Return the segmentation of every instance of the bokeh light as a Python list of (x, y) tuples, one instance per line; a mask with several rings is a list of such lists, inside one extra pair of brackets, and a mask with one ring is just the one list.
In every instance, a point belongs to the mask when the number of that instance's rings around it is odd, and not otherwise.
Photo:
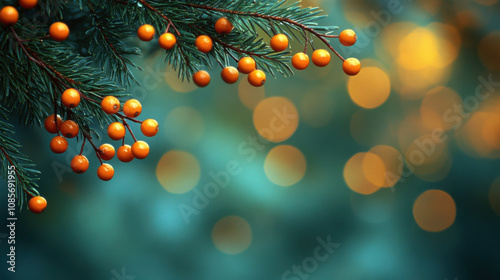
[[(355, 192), (362, 194), (367, 195), (374, 193), (379, 190), (379, 187), (369, 181), (366, 177), (364, 173), (363, 163), (367, 153), (357, 153), (348, 160), (344, 167), (343, 173), (344, 179), (348, 187)], [(377, 156), (370, 153), (370, 157), (374, 158)], [(376, 163), (376, 159), (371, 161)]]
[(228, 216), (219, 220), (214, 226), (212, 232), (212, 240), (217, 249), (226, 254), (230, 255), (234, 255), (239, 254), (243, 252), (248, 249), (252, 241), (252, 231), (250, 226), (248, 222), (244, 219), (240, 217), (236, 216)]
[(427, 190), (418, 197), (414, 203), (413, 208), (413, 212), (414, 218), (420, 228), (430, 232), (440, 232), (450, 227), (454, 223), (456, 216), (456, 206), (452, 197), (447, 193), (441, 190)]
[(298, 127), (299, 121), (299, 117), (297, 109), (290, 99), (282, 97), (270, 97), (260, 102), (256, 107), (253, 114), (253, 121), (256, 131), (264, 138), (273, 142), (281, 142), (286, 140), (294, 134)]
[(293, 185), (300, 181), (304, 176), (306, 172), (307, 162), (302, 152), (294, 146), (288, 145), (279, 145), (270, 150), (266, 158), (264, 164), (264, 170), (268, 179), (275, 184), (286, 187)]
[(180, 194), (185, 193), (193, 189), (199, 182), (201, 172), (198, 160), (191, 154), (187, 152), (178, 150), (171, 150), (163, 155), (159, 161), (156, 168), (156, 175), (159, 182), (169, 193)]
[(451, 129), (456, 124), (454, 120), (458, 114), (454, 110), (455, 106), (462, 104), (463, 102), (458, 93), (451, 89), (446, 87), (439, 86), (427, 92), (422, 101), (420, 109), (422, 123), (427, 129), (432, 130), (438, 129), (447, 130)]
[(350, 77), (347, 85), (350, 96), (354, 103), (363, 108), (372, 109), (380, 106), (386, 101), (390, 94), (390, 89), (391, 89), (389, 77), (384, 71), (376, 67), (364, 67), (357, 76)]
[(238, 95), (241, 102), (248, 108), (252, 110), (256, 107), (259, 102), (265, 99), (265, 87), (255, 87), (248, 83), (249, 82), (245, 79), (241, 79), (238, 85)]
[[(367, 180), (379, 187), (391, 187), (395, 185), (400, 179), (402, 175), (403, 169), (403, 158), (400, 152), (393, 147), (386, 145), (378, 145), (370, 149), (369, 152), (372, 156), (371, 155), (368, 161), (366, 155), (363, 164), (363, 168), (369, 168), (371, 165), (376, 164), (380, 160), (379, 166), (374, 168), (371, 172), (372, 174), (368, 175), (368, 172), (364, 172), (367, 178)], [(378, 174), (373, 174), (375, 170), (380, 170)]]

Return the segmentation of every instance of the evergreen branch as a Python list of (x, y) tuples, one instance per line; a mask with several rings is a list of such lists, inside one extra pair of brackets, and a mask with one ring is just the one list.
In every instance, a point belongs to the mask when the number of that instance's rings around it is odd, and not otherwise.
[[(86, 32), (87, 36), (91, 37), (89, 51), (94, 57), (94, 61), (98, 62), (103, 70), (108, 69), (111, 80), (118, 80), (122, 85), (126, 81), (129, 86), (131, 81), (139, 84), (130, 70), (127, 65), (130, 65), (141, 70), (141, 69), (130, 60), (124, 57), (124, 55), (136, 55), (140, 54), (140, 50), (136, 48), (128, 48), (121, 40), (122, 34), (128, 32), (127, 28), (120, 22), (113, 21), (110, 17), (109, 13), (105, 13), (97, 10), (92, 3), (92, 0), (87, 0), (87, 5), (91, 13), (93, 21), (93, 27)], [(122, 66), (117, 68), (115, 65)]]
[(145, 0), (138, 0), (138, 2), (139, 2), (152, 11), (161, 17), (167, 22), (168, 22), (168, 26), (171, 26), (176, 32), (178, 36), (181, 36), (180, 32), (177, 29), (172, 21), (163, 13), (154, 7)]
[[(191, 3), (184, 3), (184, 5), (195, 8), (200, 9), (219, 12), (226, 14), (231, 14), (241, 16), (246, 16), (250, 17), (259, 18), (271, 21), (272, 20), (280, 22), (289, 24), (295, 26), (312, 34), (320, 40), (327, 46), (343, 61), (345, 60), (330, 44), (326, 38), (337, 38), (337, 35), (331, 35), (323, 34), (317, 31), (313, 28), (309, 27), (304, 24), (290, 18), (279, 16), (268, 15), (255, 12), (248, 12), (233, 10), (226, 9), (214, 7), (207, 5), (203, 5)], [(284, 2), (283, 0), (280, 4)]]
[[(12, 138), (13, 133), (13, 126), (10, 124), (0, 120), (0, 168), (6, 172), (2, 172), (2, 176), (7, 182), (8, 174), (6, 171), (11, 169), (7, 166), (14, 166), (15, 170), (16, 178), (18, 180), (18, 184), (16, 184), (16, 196), (18, 199), (18, 205), (22, 210), (22, 206), (28, 201), (28, 197), (33, 197), (39, 195), (36, 182), (39, 178), (38, 177), (39, 171), (32, 169), (34, 165), (25, 155), (19, 152), (21, 145)], [(0, 106), (0, 116), (6, 120), (8, 112), (6, 108)]]

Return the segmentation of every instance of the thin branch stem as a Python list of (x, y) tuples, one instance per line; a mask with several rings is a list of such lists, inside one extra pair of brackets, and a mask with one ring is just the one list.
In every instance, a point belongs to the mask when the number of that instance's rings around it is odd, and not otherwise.
[(199, 9), (210, 10), (219, 12), (223, 13), (234, 14), (242, 16), (247, 16), (260, 18), (269, 20), (273, 20), (283, 22), (299, 27), (299, 28), (308, 32), (312, 34), (320, 40), (326, 45), (343, 61), (345, 60), (330, 44), (326, 38), (336, 38), (335, 35), (328, 35), (320, 33), (312, 28), (305, 25), (301, 23), (291, 19), (283, 17), (273, 16), (252, 12), (245, 12), (218, 8), (206, 5), (202, 5), (190, 3), (184, 3), (184, 5)]

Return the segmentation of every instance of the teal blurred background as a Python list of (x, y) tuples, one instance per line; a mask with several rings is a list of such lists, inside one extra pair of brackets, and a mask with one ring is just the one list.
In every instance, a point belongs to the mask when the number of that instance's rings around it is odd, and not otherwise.
[[(364, 68), (358, 76), (350, 79), (343, 74), (340, 61), (335, 57), (327, 68), (310, 67), (291, 78), (268, 79), (264, 88), (249, 87), (244, 76), (236, 85), (224, 85), (217, 71), (212, 72), (212, 84), (203, 90), (177, 80), (177, 74), (163, 64), (164, 53), (152, 43), (139, 43), (140, 48), (153, 54), (137, 61), (145, 71), (136, 74), (143, 87), (134, 87), (129, 92), (143, 104), (142, 119), (155, 118), (160, 124), (160, 134), (148, 140), (152, 152), (147, 159), (124, 164), (113, 158), (115, 176), (111, 182), (102, 182), (95, 175), (98, 165), (90, 150), (86, 151), (92, 166), (86, 174), (78, 175), (69, 171), (69, 161), (81, 146), (71, 139), (69, 152), (56, 156), (48, 150), (50, 136), (41, 128), (22, 128), (17, 131), (16, 137), (41, 170), (40, 192), (49, 202), (44, 214), (36, 215), (24, 210), (17, 215), (16, 240), (16, 274), (6, 272), (6, 255), (2, 253), (0, 279), (148, 279), (500, 279), (500, 181), (499, 177), (500, 133), (500, 5), (498, 0), (452, 1), (427, 0), (413, 1), (303, 1), (304, 5), (321, 6), (329, 16), (321, 24), (339, 26), (340, 30), (352, 28), (358, 33), (358, 43), (348, 49), (332, 39), (332, 44), (346, 57), (359, 57)], [(7, 249), (5, 235), (8, 229), (2, 228), (0, 237), (2, 252)], [(303, 48), (293, 42), (293, 53)], [(7, 189), (1, 188), (0, 195), (6, 199)]]

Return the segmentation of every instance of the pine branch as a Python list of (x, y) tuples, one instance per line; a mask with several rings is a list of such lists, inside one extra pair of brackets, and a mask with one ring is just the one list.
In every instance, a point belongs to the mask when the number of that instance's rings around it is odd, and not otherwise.
[[(8, 175), (7, 170), (10, 170), (9, 166), (15, 166), (16, 182), (16, 194), (18, 205), (22, 210), (23, 205), (32, 197), (39, 195), (37, 188), (38, 188), (36, 181), (40, 180), (38, 176), (40, 172), (32, 168), (35, 166), (29, 159), (29, 158), (20, 152), (21, 144), (13, 139), (13, 126), (10, 124), (0, 120), (0, 167), (3, 171), (2, 176), (5, 181), (7, 181)], [(0, 107), (0, 117), (6, 121), (9, 112), (4, 107)]]

